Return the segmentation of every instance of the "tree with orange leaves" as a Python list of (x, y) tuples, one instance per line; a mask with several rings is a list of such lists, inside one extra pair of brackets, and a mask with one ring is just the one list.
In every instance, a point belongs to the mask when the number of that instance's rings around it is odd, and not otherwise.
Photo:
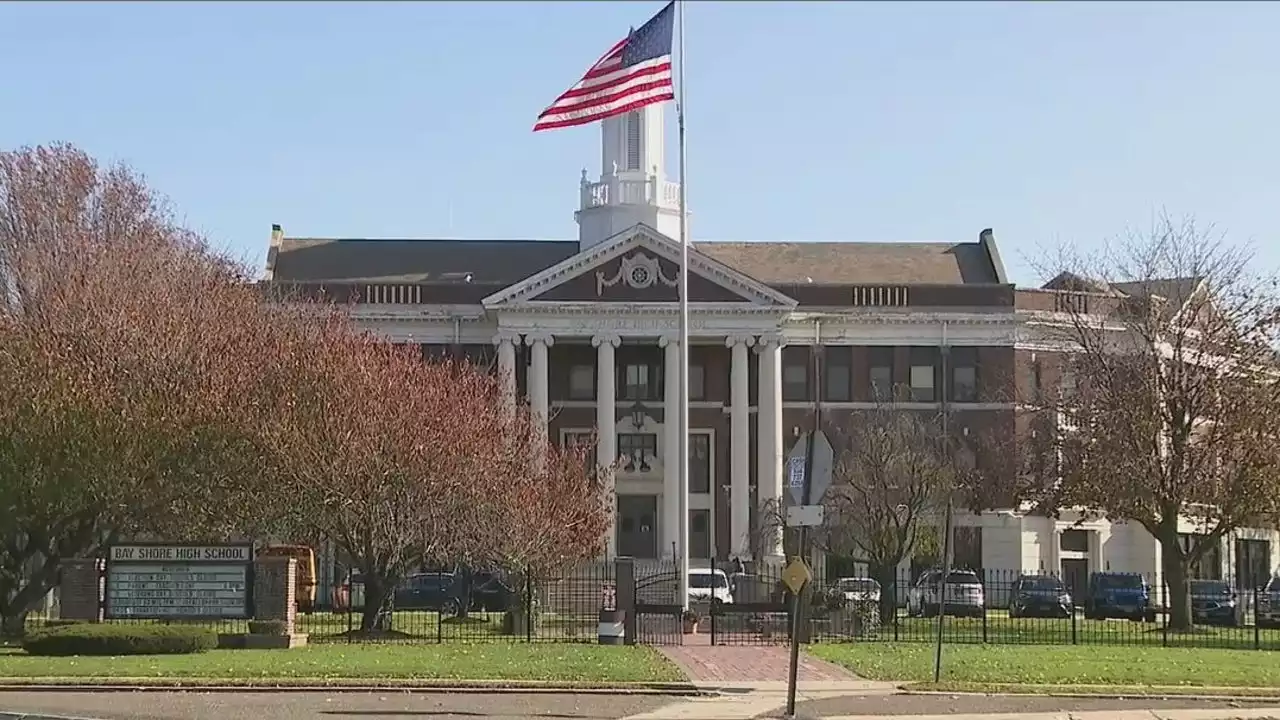
[(0, 385), (6, 389), (0, 397), (0, 633), (20, 635), (26, 615), (51, 590), (64, 558), (91, 556), (120, 536), (147, 531), (180, 536), (217, 535), (238, 524), (227, 512), (238, 505), (232, 498), (261, 465), (262, 447), (257, 437), (252, 367), (263, 354), (263, 324), (272, 321), (241, 269), (174, 223), (160, 199), (125, 167), (103, 168), (77, 149), (56, 145), (0, 154)]
[(461, 564), (472, 567), (524, 568), (532, 564), (546, 567), (596, 553), (607, 516), (581, 452), (548, 447), (537, 455), (538, 440), (525, 407), (512, 414), (502, 412), (496, 379), (470, 365), (447, 360), (425, 361), (415, 352), (355, 330), (339, 313), (320, 309), (325, 318), (318, 333), (303, 336), (266, 381), (274, 385), (276, 422), (267, 429), (268, 445), (279, 463), (273, 472), (293, 507), (293, 527), (299, 532), (327, 537), (359, 568), (364, 579), (364, 602), (360, 632), (372, 632), (404, 577), (423, 564)]

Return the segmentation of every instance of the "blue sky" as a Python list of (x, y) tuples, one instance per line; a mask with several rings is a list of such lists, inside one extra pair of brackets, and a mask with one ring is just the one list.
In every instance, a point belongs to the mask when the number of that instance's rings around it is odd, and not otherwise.
[[(689, 198), (695, 240), (971, 241), (983, 227), (994, 227), (1014, 280), (1034, 281), (1029, 262), (1045, 247), (1065, 242), (1088, 244), (1148, 225), (1161, 208), (1210, 222), (1236, 242), (1253, 243), (1266, 267), (1280, 266), (1280, 3), (688, 3)], [(532, 134), (532, 119), (613, 42), (662, 6), (662, 2), (276, 3), (0, 3), (0, 147), (69, 140), (103, 159), (127, 161), (174, 201), (190, 225), (259, 263), (273, 222), (292, 235), (381, 237), (572, 238), (580, 168), (599, 169), (598, 126)]]

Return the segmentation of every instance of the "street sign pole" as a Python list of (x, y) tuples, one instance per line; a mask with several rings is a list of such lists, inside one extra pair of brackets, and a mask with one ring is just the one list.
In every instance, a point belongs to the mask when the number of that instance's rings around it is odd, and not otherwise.
[[(803, 607), (802, 596), (806, 594), (808, 583), (793, 593), (793, 603), (790, 652), (788, 678), (787, 704), (786, 715), (790, 718), (795, 718), (800, 636)], [(809, 433), (806, 441), (804, 475), (803, 505), (809, 505), (812, 482), (814, 447), (817, 430), (816, 426), (814, 432)], [(804, 560), (807, 543), (807, 526), (800, 526), (799, 533), (800, 558)]]
[[(801, 506), (809, 506), (813, 500), (815, 448), (820, 437), (825, 441), (821, 427), (821, 403), (822, 389), (820, 360), (821, 348), (820, 324), (815, 322), (815, 336), (811, 351), (813, 363), (813, 391), (814, 403), (813, 426), (807, 437), (804, 458), (803, 488), (800, 500)], [(787, 718), (795, 718), (800, 638), (805, 604), (804, 599), (808, 594), (812, 580), (794, 591), (786, 712)], [(803, 563), (808, 556), (808, 526), (802, 525), (799, 529), (799, 557)], [(830, 460), (823, 472), (825, 473), (823, 493), (830, 481)], [(824, 453), (827, 458), (831, 453)], [(829, 448), (829, 443), (823, 447)]]

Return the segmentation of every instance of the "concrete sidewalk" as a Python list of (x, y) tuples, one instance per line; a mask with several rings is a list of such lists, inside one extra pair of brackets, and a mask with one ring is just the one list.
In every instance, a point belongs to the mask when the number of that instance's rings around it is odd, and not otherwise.
[(1270, 708), (1250, 708), (1141, 710), (1074, 711), (1039, 713), (957, 714), (911, 715), (861, 715), (827, 716), (822, 720), (884, 720), (888, 717), (898, 720), (1255, 720), (1280, 719), (1280, 707)]

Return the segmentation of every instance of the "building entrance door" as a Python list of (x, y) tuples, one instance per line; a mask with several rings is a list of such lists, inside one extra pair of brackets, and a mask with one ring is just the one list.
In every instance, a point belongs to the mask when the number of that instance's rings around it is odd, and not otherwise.
[(1079, 558), (1061, 558), (1061, 580), (1068, 590), (1077, 606), (1082, 606), (1086, 597), (1089, 572), (1088, 560)]
[(657, 511), (657, 495), (617, 495), (617, 535), (616, 542), (618, 555), (639, 558), (652, 559), (657, 557), (658, 534), (656, 525)]

